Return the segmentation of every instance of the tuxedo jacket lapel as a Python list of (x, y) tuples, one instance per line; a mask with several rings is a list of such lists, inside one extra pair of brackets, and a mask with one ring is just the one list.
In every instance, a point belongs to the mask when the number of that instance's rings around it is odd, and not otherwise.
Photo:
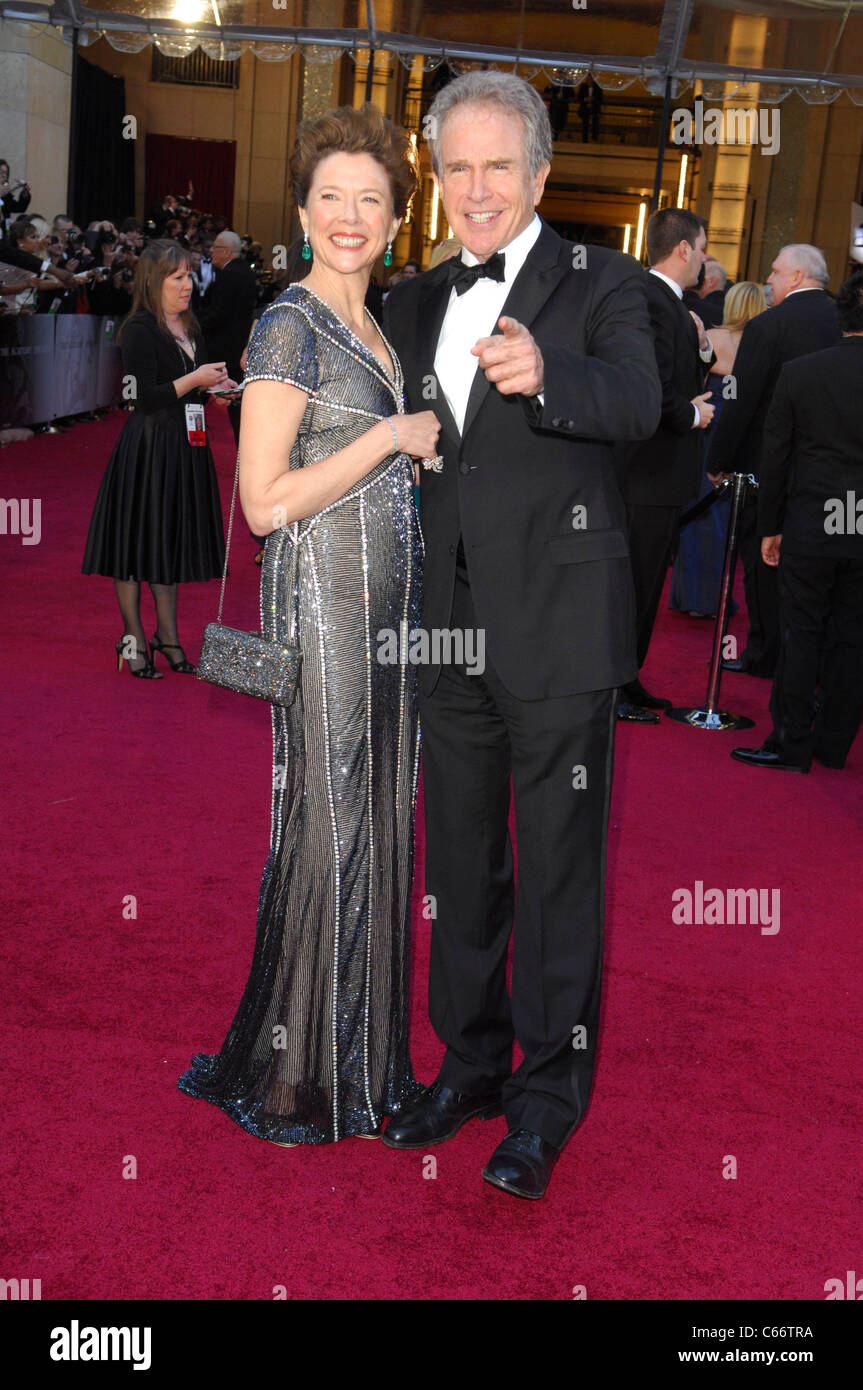
[(434, 372), (434, 363), (439, 336), (451, 295), (451, 287), (448, 282), (446, 263), (442, 263), (440, 274), (436, 275), (432, 272), (424, 282), (423, 291), (418, 312), (419, 323), (418, 334), (418, 375), (423, 382), (429, 376), (435, 377), (436, 395), (427, 402), (427, 407), (433, 409), (439, 420), (443, 431), (450, 434), (457, 443), (461, 437), (457, 424)]
[[(501, 314), (515, 319), (528, 328), (557, 286), (571, 268), (568, 258), (560, 256), (562, 241), (552, 229), (545, 225), (521, 268), (502, 308)], [(491, 384), (479, 365), (474, 377), (465, 415), (463, 437), (466, 437), (482, 406)], [(492, 334), (501, 334), (496, 323)]]

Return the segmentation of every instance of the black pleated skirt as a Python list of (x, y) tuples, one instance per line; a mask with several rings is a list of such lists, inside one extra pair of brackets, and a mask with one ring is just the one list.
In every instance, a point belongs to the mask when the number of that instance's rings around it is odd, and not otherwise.
[(224, 529), (215, 470), (209, 445), (191, 446), (187, 437), (183, 407), (145, 414), (137, 409), (131, 413), (115, 445), (103, 477), (93, 510), (81, 572), (106, 575), (116, 579), (166, 584), (203, 581), (221, 577), (224, 563)]

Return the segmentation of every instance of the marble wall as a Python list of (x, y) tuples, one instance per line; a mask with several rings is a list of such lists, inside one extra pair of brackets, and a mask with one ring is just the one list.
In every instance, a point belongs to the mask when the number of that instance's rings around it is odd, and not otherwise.
[(71, 45), (63, 41), (60, 31), (45, 26), (0, 20), (0, 156), (9, 160), (12, 178), (25, 177), (30, 185), (32, 196), (28, 211), (42, 214), (49, 220), (58, 213), (66, 210), (72, 56)]

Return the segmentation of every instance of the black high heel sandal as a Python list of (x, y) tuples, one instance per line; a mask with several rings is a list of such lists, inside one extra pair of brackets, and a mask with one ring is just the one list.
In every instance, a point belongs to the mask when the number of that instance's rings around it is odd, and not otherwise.
[[(155, 651), (160, 652), (165, 658), (172, 670), (179, 673), (197, 674), (197, 667), (187, 660), (183, 648), (178, 644), (166, 644), (159, 641), (155, 633), (150, 643), (151, 659), (155, 666)], [(179, 650), (182, 654), (182, 659), (175, 663), (166, 655), (167, 650)]]
[[(152, 657), (148, 654), (142, 667), (135, 669), (128, 665), (129, 672), (133, 677), (148, 679), (163, 679), (162, 674), (155, 670)], [(117, 672), (122, 672), (124, 660), (128, 663), (130, 659), (124, 656), (123, 649), (126, 638), (126, 633), (115, 645), (117, 656)]]

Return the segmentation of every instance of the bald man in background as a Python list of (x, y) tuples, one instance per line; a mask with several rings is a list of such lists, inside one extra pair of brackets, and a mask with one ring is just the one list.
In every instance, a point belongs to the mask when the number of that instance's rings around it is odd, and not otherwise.
[[(246, 346), (256, 306), (257, 294), (254, 274), (241, 254), (242, 246), (241, 238), (234, 231), (224, 230), (216, 237), (212, 247), (212, 258), (215, 274), (203, 297), (199, 319), (206, 346), (205, 360), (225, 361), (229, 377), (238, 382), (242, 375), (240, 358)], [(239, 439), (240, 400), (229, 404), (228, 413), (236, 442)]]
[[(784, 246), (774, 261), (768, 280), (772, 307), (745, 324), (734, 364), (735, 396), (725, 402), (711, 441), (712, 477), (738, 471), (759, 477), (766, 419), (781, 370), (791, 360), (835, 345), (842, 339), (834, 301), (826, 291), (829, 277), (822, 251), (806, 243)], [(740, 656), (723, 661), (723, 669), (768, 678), (774, 675), (779, 649), (779, 611), (777, 569), (763, 562), (757, 524), (757, 495), (749, 492), (741, 519), (740, 544), (749, 627), (745, 649)]]

